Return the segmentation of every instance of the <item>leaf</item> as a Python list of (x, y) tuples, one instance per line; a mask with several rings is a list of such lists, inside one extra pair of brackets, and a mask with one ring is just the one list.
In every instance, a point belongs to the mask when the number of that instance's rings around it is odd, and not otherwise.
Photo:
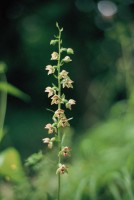
[(43, 157), (42, 151), (37, 152), (39, 153), (35, 153), (31, 155), (31, 156), (27, 158), (26, 162), (26, 166), (35, 165), (36, 163), (41, 161)]
[(5, 72), (7, 69), (7, 67), (5, 63), (4, 62), (0, 62), (0, 73), (5, 73)]
[[(53, 196), (49, 196), (51, 195), (47, 193), (47, 200), (55, 200), (51, 197)], [(56, 200), (57, 200), (57, 199), (56, 198)]]
[(0, 143), (3, 137), (4, 137), (4, 133), (3, 129), (0, 129)]
[(2, 128), (1, 130), (0, 128), (0, 141), (1, 143), (3, 136), (4, 138), (5, 133)]
[(47, 110), (54, 113), (54, 111), (50, 109), (46, 108), (46, 110)]
[(65, 98), (65, 94), (63, 93), (61, 97), (64, 101)]
[(19, 182), (25, 180), (25, 178), (26, 178), (23, 170), (21, 161), (20, 156), (17, 150), (13, 148), (9, 148), (5, 150), (1, 153), (0, 154), (0, 175), (5, 177), (6, 178), (8, 179), (6, 180), (11, 180), (17, 182)]
[(21, 99), (25, 101), (29, 101), (30, 100), (30, 96), (20, 90), (14, 86), (13, 86), (10, 84), (6, 82), (0, 82), (0, 91), (4, 91), (12, 95)]
[[(0, 91), (0, 141), (1, 141), (4, 135), (3, 129), (4, 125), (5, 116), (7, 104), (7, 92), (6, 91), (2, 91), (1, 93)], [(6, 76), (3, 74), (1, 77), (4, 83), (5, 81), (6, 83)]]

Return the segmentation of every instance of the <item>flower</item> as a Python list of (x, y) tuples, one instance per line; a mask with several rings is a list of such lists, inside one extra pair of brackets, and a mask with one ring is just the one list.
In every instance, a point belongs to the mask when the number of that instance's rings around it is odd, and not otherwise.
[(61, 79), (62, 78), (67, 78), (68, 76), (67, 77), (68, 73), (66, 70), (62, 70), (59, 75)]
[(55, 131), (55, 127), (53, 127), (53, 125), (49, 123), (49, 125), (48, 123), (45, 127), (45, 129), (48, 129), (48, 133), (51, 134)]
[(65, 56), (64, 60), (63, 58), (62, 61), (62, 62), (67, 63), (72, 61), (69, 56)]
[(61, 174), (68, 173), (68, 171), (66, 165), (60, 163), (58, 168), (56, 172), (56, 174), (60, 173)]
[(50, 138), (43, 138), (42, 141), (43, 139), (43, 143), (49, 143), (50, 142)]
[(66, 108), (70, 109), (71, 111), (71, 106), (75, 104), (77, 102), (75, 100), (71, 99), (66, 103)]
[(53, 74), (55, 72), (55, 68), (51, 65), (47, 65), (45, 69), (48, 70), (48, 75), (51, 74)]
[(69, 78), (64, 78), (66, 79), (63, 79), (61, 83), (62, 83), (64, 89), (66, 87), (69, 88), (73, 88), (73, 84), (72, 86), (73, 81)]
[(51, 105), (56, 104), (58, 104), (60, 101), (60, 99), (58, 95), (53, 95), (55, 96), (51, 97), (52, 100)]
[(53, 145), (53, 143), (50, 138), (46, 138), (42, 139), (43, 141), (43, 143), (48, 144), (48, 148), (51, 149), (52, 149)]
[(62, 117), (59, 122), (58, 125), (58, 127), (63, 127), (63, 128), (71, 125), (68, 123), (68, 119), (66, 117)]
[(48, 97), (52, 96), (55, 92), (55, 90), (51, 87), (46, 87), (45, 92), (48, 92)]
[(58, 109), (59, 110), (56, 110), (54, 115), (56, 116), (54, 117), (60, 118), (64, 116), (64, 110), (60, 109)]
[(70, 148), (66, 146), (67, 147), (63, 147), (60, 153), (61, 154), (65, 157), (70, 156), (70, 153), (71, 149)]
[(53, 52), (51, 55), (51, 60), (58, 60), (58, 56), (59, 56), (57, 52)]
[(72, 48), (68, 48), (67, 51), (68, 54), (74, 54), (74, 52)]

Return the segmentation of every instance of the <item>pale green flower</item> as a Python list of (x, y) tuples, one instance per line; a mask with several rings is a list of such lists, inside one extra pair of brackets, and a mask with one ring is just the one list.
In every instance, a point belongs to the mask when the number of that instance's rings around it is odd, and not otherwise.
[(75, 100), (71, 99), (66, 103), (66, 108), (70, 109), (71, 111), (71, 106), (75, 104), (77, 102)]
[(72, 61), (69, 56), (65, 56), (64, 60), (63, 58), (62, 61), (62, 62), (67, 63)]
[(58, 127), (63, 127), (63, 128), (71, 125), (68, 123), (68, 119), (66, 117), (62, 117), (59, 122), (58, 125)]
[(57, 104), (61, 101), (58, 95), (53, 95), (55, 96), (51, 97), (52, 100), (51, 105), (56, 104)]
[(47, 65), (45, 69), (48, 70), (48, 75), (51, 74), (53, 74), (55, 72), (55, 68), (51, 65)]
[(72, 86), (73, 81), (68, 77), (68, 78), (63, 79), (61, 83), (62, 83), (64, 89), (66, 87), (69, 88), (73, 88), (73, 84)]
[(45, 92), (48, 92), (48, 97), (52, 96), (55, 92), (55, 90), (51, 87), (46, 87)]
[(58, 118), (60, 118), (64, 116), (64, 110), (60, 109), (58, 109), (57, 111), (56, 109), (54, 116)]
[(51, 60), (58, 60), (58, 56), (59, 56), (57, 52), (53, 52), (51, 55)]
[(51, 149), (52, 149), (53, 145), (53, 143), (50, 138), (44, 138), (43, 141), (43, 143), (48, 144), (48, 148)]
[(50, 124), (50, 123), (46, 125), (45, 128), (46, 129), (48, 129), (48, 133), (51, 134), (54, 132), (54, 128), (52, 124)]
[(69, 168), (65, 165), (60, 163), (58, 168), (56, 172), (56, 174), (60, 173), (61, 174), (68, 173), (68, 169), (66, 168)]
[(64, 156), (65, 157), (71, 156), (70, 155), (71, 148), (70, 148), (66, 146), (65, 148), (64, 146), (60, 152), (60, 154)]
[(61, 79), (62, 78), (67, 78), (68, 76), (67, 77), (68, 73), (66, 70), (62, 70), (59, 75)]

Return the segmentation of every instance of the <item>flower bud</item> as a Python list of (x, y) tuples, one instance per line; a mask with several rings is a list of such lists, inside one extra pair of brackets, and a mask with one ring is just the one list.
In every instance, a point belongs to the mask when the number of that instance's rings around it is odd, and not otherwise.
[(59, 42), (58, 41), (58, 40), (51, 40), (50, 43), (50, 45), (54, 45)]
[(61, 48), (60, 51), (61, 53), (65, 51), (67, 51), (67, 49), (65, 48)]
[(51, 142), (54, 142), (56, 140), (55, 137), (52, 137), (51, 140)]
[(68, 54), (74, 54), (74, 52), (72, 48), (68, 48), (67, 51)]

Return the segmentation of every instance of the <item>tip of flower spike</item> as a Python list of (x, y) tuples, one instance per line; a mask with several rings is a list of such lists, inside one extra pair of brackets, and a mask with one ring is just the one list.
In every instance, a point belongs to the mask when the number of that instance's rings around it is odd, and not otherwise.
[(61, 33), (63, 30), (63, 28), (60, 29), (58, 22), (56, 22), (56, 26), (59, 30)]
[(56, 22), (56, 27), (59, 28), (58, 22)]

